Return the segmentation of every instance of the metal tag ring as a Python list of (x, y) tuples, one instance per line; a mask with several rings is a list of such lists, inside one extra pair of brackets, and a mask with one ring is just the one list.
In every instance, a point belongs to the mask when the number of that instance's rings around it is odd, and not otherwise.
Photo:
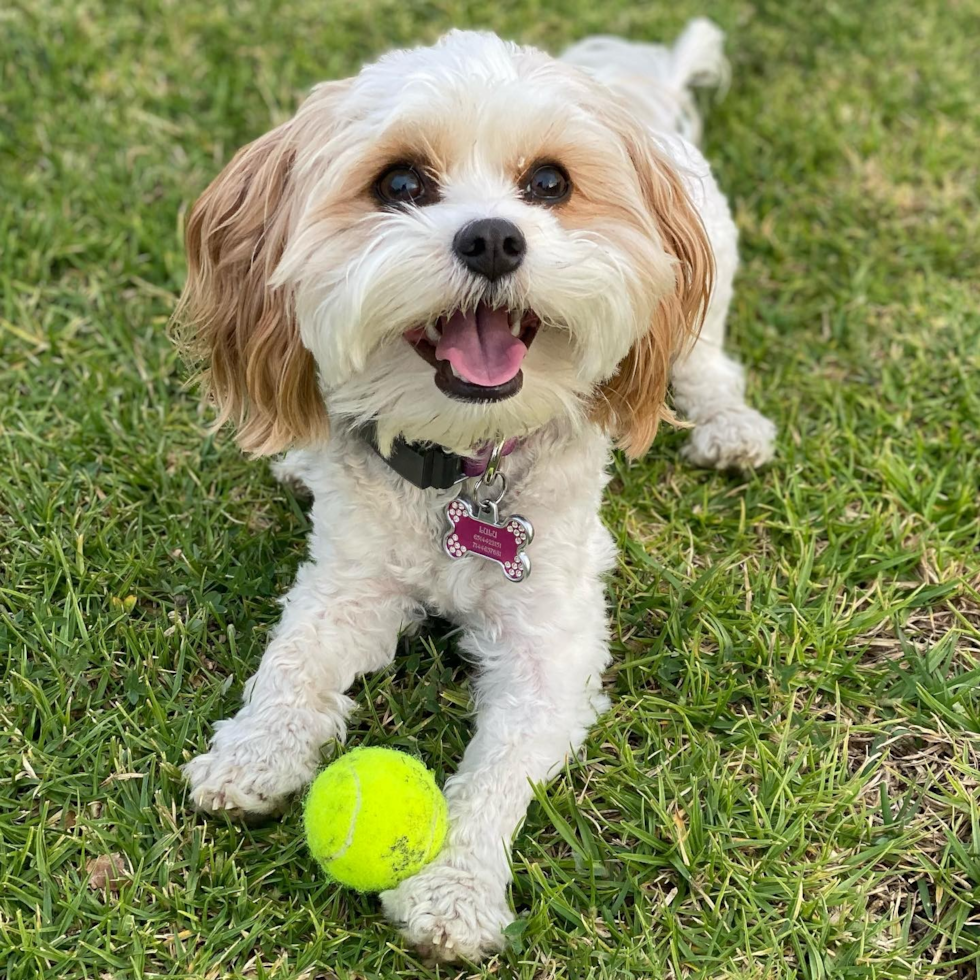
[[(476, 502), (481, 505), (493, 504), (495, 507), (503, 497), (506, 491), (506, 479), (503, 473), (498, 471), (495, 475), (495, 480), (491, 481), (485, 480), (485, 473), (479, 480), (475, 486), (473, 492)], [(480, 496), (481, 489), (490, 490), (494, 482), (499, 483), (499, 491), (494, 497), (488, 494), (485, 498)]]
[(478, 484), (492, 485), (497, 475), (504, 447), (507, 442), (498, 442), (493, 444), (488, 459), (486, 466)]

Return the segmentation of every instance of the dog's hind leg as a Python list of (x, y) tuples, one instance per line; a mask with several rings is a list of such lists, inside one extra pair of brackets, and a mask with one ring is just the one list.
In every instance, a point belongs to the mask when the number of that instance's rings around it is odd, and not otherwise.
[(691, 350), (679, 358), (672, 367), (671, 377), (675, 406), (695, 426), (682, 454), (696, 465), (720, 469), (760, 467), (772, 458), (776, 428), (770, 420), (746, 404), (744, 374), (742, 367), (726, 354), (723, 348), (726, 318), (732, 295), (732, 281), (735, 270), (735, 229), (733, 223), (726, 237), (730, 239), (715, 249), (717, 266), (715, 287), (700, 336)]

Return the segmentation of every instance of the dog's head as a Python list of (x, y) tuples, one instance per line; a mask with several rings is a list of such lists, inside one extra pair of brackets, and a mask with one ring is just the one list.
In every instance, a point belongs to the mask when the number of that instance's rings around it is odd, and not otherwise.
[(210, 385), (222, 418), (235, 421), (243, 448), (263, 454), (324, 437), (328, 418), (375, 422), (383, 446), (399, 434), (464, 452), (483, 442), (527, 433), (555, 418), (599, 420), (635, 455), (646, 450), (663, 415), (668, 363), (699, 323), (711, 288), (712, 260), (705, 233), (676, 174), (641, 125), (600, 85), (574, 67), (485, 34), (453, 32), (434, 47), (392, 53), (351, 79), (317, 86), (293, 119), (241, 150), (198, 201), (187, 224), (189, 277), (181, 308), (195, 344), (210, 362)]

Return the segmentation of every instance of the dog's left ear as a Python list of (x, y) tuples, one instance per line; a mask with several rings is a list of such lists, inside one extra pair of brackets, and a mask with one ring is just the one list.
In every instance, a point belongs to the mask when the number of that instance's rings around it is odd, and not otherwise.
[(648, 331), (635, 343), (612, 378), (602, 387), (596, 410), (597, 419), (615, 435), (619, 446), (633, 459), (646, 452), (654, 439), (660, 421), (674, 421), (674, 416), (665, 402), (671, 362), (695, 342), (709, 301), (714, 278), (714, 257), (704, 226), (676, 170), (661, 152), (645, 127), (624, 112), (613, 110), (611, 117), (637, 175), (644, 204), (660, 236), (663, 248), (674, 260), (674, 286), (655, 306)]
[(328, 426), (313, 356), (301, 341), (290, 288), (274, 284), (274, 273), (284, 250), (291, 224), (296, 180), (294, 172), (299, 147), (307, 145), (325, 146), (332, 132), (335, 104), (348, 83), (341, 81), (317, 86), (294, 118), (241, 149), (192, 207), (186, 230), (188, 279), (175, 316), (179, 340), (192, 355), (205, 361), (205, 384), (218, 410), (217, 426), (227, 421), (236, 426), (238, 444), (251, 454), (266, 455), (325, 438)]

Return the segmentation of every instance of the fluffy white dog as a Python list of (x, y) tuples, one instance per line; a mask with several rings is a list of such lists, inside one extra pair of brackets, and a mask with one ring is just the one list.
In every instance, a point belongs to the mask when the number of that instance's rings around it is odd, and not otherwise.
[(344, 737), (353, 680), (392, 661), (398, 635), (433, 612), (463, 626), (461, 645), (478, 665), (476, 733), (445, 789), (452, 817), (447, 845), (435, 862), (382, 897), (385, 912), (409, 940), (439, 957), (478, 957), (500, 946), (508, 921), (509, 845), (531, 796), (531, 781), (547, 780), (584, 738), (604, 701), (601, 678), (609, 659), (603, 576), (614, 563), (614, 546), (598, 515), (612, 440), (636, 457), (648, 448), (663, 418), (668, 380), (678, 409), (695, 425), (684, 454), (705, 467), (756, 466), (770, 459), (774, 426), (744, 403), (742, 371), (721, 349), (737, 259), (736, 232), (727, 204), (695, 144), (701, 126), (689, 88), (723, 81), (722, 32), (697, 19), (671, 48), (592, 37), (556, 58), (485, 33), (451, 32), (435, 46), (392, 52), (350, 79), (318, 85), (293, 118), (240, 151), (197, 202), (187, 228), (189, 276), (180, 314), (192, 342), (209, 363), (210, 388), (223, 420), (235, 422), (242, 447), (255, 455), (290, 450), (278, 471), (302, 481), (314, 494), (310, 550), (239, 713), (217, 725), (211, 749), (185, 766), (194, 803), (207, 811), (271, 814), (312, 778), (324, 743)]

